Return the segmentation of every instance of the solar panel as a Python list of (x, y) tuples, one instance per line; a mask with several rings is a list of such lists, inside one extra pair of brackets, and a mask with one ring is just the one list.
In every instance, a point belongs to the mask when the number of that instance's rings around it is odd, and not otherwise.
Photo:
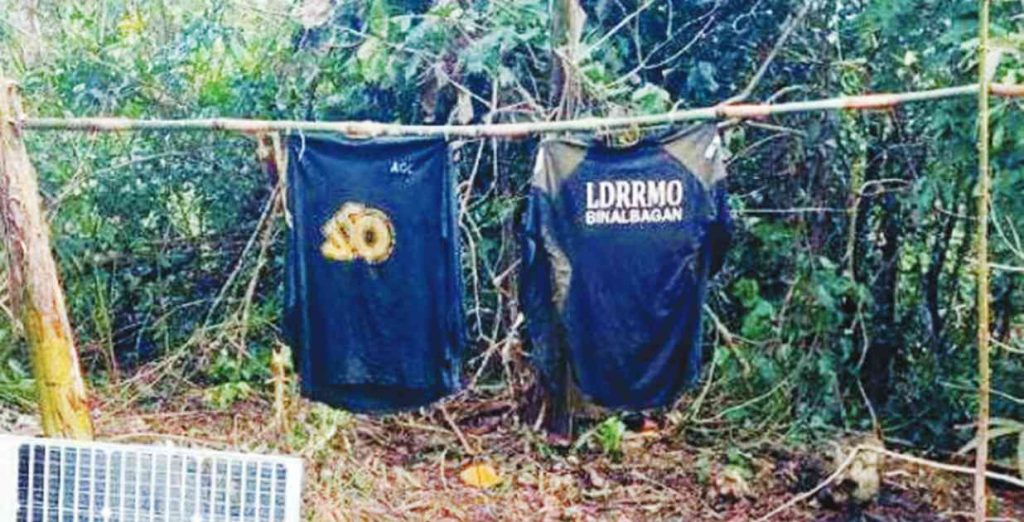
[(0, 435), (0, 522), (299, 522), (302, 461), (289, 457), (267, 456), (172, 447), (97, 443)]

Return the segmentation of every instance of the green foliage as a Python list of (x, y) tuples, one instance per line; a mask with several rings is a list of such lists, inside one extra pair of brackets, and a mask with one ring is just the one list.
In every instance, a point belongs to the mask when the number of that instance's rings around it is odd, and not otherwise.
[(761, 297), (759, 287), (756, 281), (751, 279), (740, 279), (733, 284), (733, 293), (745, 309), (745, 313), (740, 331), (743, 336), (752, 340), (763, 340), (769, 337), (773, 332), (773, 319), (775, 315), (774, 305)]
[(0, 371), (0, 404), (9, 404), (21, 408), (27, 409), (34, 403), (35, 395), (34, 383), (24, 361), (14, 355), (17, 344), (10, 339), (12, 333), (8, 330), (0, 330)]
[(607, 455), (617, 456), (621, 454), (622, 448), (622, 441), (626, 430), (626, 426), (618, 416), (613, 416), (608, 418), (597, 426), (596, 431), (596, 438), (603, 453)]
[(594, 446), (603, 454), (615, 459), (622, 457), (622, 447), (627, 427), (620, 417), (613, 414), (597, 424), (581, 435), (573, 445), (574, 451), (585, 447)]
[(294, 424), (292, 431), (288, 433), (286, 442), (290, 447), (301, 448), (304, 455), (319, 461), (328, 458), (337, 458), (339, 449), (347, 453), (347, 441), (348, 433), (353, 428), (354, 420), (351, 414), (346, 412), (321, 405), (317, 405), (309, 410), (307, 416)]
[(254, 393), (253, 384), (266, 381), (269, 377), (269, 351), (263, 350), (258, 356), (248, 357), (243, 354), (232, 353), (225, 349), (221, 349), (217, 353), (208, 371), (212, 386), (208, 388), (205, 397), (206, 401), (216, 408), (223, 409), (228, 408), (237, 401), (248, 399)]
[(670, 109), (671, 96), (666, 90), (658, 86), (650, 84), (645, 84), (633, 92), (630, 100), (640, 113), (645, 114), (655, 114), (662, 113)]

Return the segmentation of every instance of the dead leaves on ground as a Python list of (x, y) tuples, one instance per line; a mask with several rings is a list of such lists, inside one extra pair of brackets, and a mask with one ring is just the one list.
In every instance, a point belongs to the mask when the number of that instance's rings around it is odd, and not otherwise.
[(484, 489), (489, 489), (501, 483), (502, 479), (494, 468), (487, 464), (474, 464), (465, 468), (460, 474), (460, 478), (464, 484), (475, 488)]
[[(649, 424), (622, 434), (621, 452), (613, 458), (595, 445), (578, 448), (556, 447), (509, 424), (506, 408), (495, 410), (493, 401), (467, 404), (451, 410), (457, 426), (484, 451), (474, 457), (460, 451), (459, 441), (442, 419), (410, 416), (382, 420), (355, 416), (333, 419), (323, 410), (298, 401), (296, 426), (308, 426), (301, 440), (278, 440), (266, 421), (267, 403), (253, 401), (224, 412), (191, 412), (185, 406), (163, 408), (188, 413), (146, 417), (146, 431), (192, 437), (198, 424), (206, 437), (216, 437), (240, 448), (303, 452), (307, 462), (304, 494), (306, 511), (315, 521), (336, 522), (352, 520), (656, 520), (748, 520), (815, 486), (831, 472), (822, 450), (802, 453), (766, 448), (728, 451), (690, 446), (664, 429), (659, 433)], [(857, 509), (891, 520), (934, 519), (934, 514), (965, 502), (963, 478), (902, 466), (882, 470), (882, 492), (877, 500)], [(835, 492), (830, 503), (820, 495), (806, 501), (780, 520), (835, 519), (851, 507)], [(100, 432), (109, 438), (130, 431), (140, 412), (130, 411), (101, 418)], [(868, 461), (865, 471), (876, 469)], [(854, 476), (851, 485), (861, 485)]]

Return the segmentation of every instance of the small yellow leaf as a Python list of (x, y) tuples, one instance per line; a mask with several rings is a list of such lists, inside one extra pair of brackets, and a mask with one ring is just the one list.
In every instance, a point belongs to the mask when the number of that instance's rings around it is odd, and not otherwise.
[(122, 37), (125, 37), (142, 33), (146, 26), (146, 22), (138, 12), (134, 12), (127, 15), (118, 22), (117, 27)]
[(464, 469), (460, 474), (461, 480), (467, 485), (478, 488), (487, 489), (492, 487), (502, 482), (502, 478), (498, 474), (493, 467), (487, 464), (475, 464)]

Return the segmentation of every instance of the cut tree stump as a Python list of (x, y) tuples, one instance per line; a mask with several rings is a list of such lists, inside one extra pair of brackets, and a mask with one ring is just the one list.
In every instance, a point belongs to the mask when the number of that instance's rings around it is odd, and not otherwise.
[(21, 323), (28, 344), (38, 396), (39, 411), (44, 432), (47, 436), (92, 440), (93, 430), (87, 392), (80, 368), (79, 359), (51, 246), (48, 225), (44, 216), (37, 178), (17, 124), (21, 106), (16, 82), (0, 79), (0, 214), (8, 266), (8, 280), (12, 310)]

